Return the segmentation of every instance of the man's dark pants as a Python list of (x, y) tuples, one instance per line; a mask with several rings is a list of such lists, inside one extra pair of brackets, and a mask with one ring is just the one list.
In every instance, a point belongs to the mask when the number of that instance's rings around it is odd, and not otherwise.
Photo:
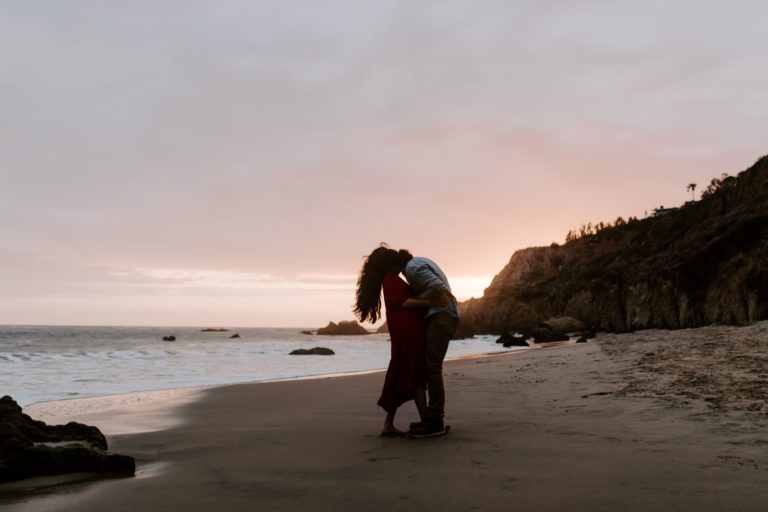
[(449, 342), (458, 328), (459, 320), (448, 313), (440, 312), (427, 318), (426, 343), (426, 355), (427, 387), (429, 399), (427, 410), (427, 422), (442, 423), (445, 405), (445, 392), (442, 369)]

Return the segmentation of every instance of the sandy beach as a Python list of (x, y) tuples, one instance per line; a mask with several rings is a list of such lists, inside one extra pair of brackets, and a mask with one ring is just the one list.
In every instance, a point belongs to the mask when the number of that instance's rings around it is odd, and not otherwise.
[[(195, 400), (173, 404), (176, 422), (163, 430), (109, 436), (111, 450), (137, 456), (140, 470), (135, 478), (78, 483), (27, 493), (7, 493), (0, 505), (5, 511), (118, 511), (374, 510), (665, 511), (763, 511), (768, 503), (768, 368), (764, 345), (768, 340), (768, 321), (747, 327), (712, 327), (675, 331), (648, 331), (619, 335), (600, 335), (589, 343), (450, 362), (445, 369), (448, 393), (446, 421), (454, 428), (448, 436), (432, 439), (383, 439), (377, 436), (384, 416), (375, 405), (383, 378), (381, 373), (344, 377), (228, 386), (198, 391)], [(395, 422), (403, 428), (417, 417), (411, 404), (406, 404)], [(87, 421), (99, 425), (99, 412), (91, 412)], [(109, 421), (110, 410), (104, 410), (101, 419)]]

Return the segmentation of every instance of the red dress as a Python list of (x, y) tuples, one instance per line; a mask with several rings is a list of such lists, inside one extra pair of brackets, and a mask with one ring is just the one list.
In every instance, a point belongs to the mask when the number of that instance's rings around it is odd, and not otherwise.
[(384, 277), (383, 289), (387, 323), (391, 340), (391, 356), (382, 391), (378, 404), (387, 411), (391, 411), (406, 402), (414, 398), (416, 388), (425, 385), (426, 380), (425, 357), (425, 309), (410, 309), (401, 307), (403, 302), (411, 296), (409, 285), (396, 274), (391, 273)]

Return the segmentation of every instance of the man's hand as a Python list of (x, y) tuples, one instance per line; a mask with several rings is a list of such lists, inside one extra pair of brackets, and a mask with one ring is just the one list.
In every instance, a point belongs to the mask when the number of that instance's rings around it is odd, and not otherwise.
[(443, 292), (438, 296), (430, 300), (430, 306), (437, 307), (444, 307), (450, 304), (450, 296), (447, 292)]

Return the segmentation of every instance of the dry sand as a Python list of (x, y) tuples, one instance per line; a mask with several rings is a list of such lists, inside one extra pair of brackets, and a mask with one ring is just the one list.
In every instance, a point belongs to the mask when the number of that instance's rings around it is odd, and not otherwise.
[[(744, 328), (716, 327), (677, 331), (648, 331), (622, 335), (602, 335), (589, 343), (453, 362), (446, 365), (450, 435), (433, 439), (382, 439), (377, 436), (384, 415), (375, 406), (383, 374), (300, 381), (229, 386), (203, 391), (200, 399), (177, 409), (183, 422), (167, 430), (109, 437), (112, 449), (140, 457), (140, 472), (136, 478), (72, 484), (0, 503), (10, 511), (195, 511), (422, 510), (459, 511), (484, 510), (547, 511), (763, 511), (768, 509), (768, 353), (768, 322)], [(416, 416), (408, 403), (396, 422), (403, 427)]]

